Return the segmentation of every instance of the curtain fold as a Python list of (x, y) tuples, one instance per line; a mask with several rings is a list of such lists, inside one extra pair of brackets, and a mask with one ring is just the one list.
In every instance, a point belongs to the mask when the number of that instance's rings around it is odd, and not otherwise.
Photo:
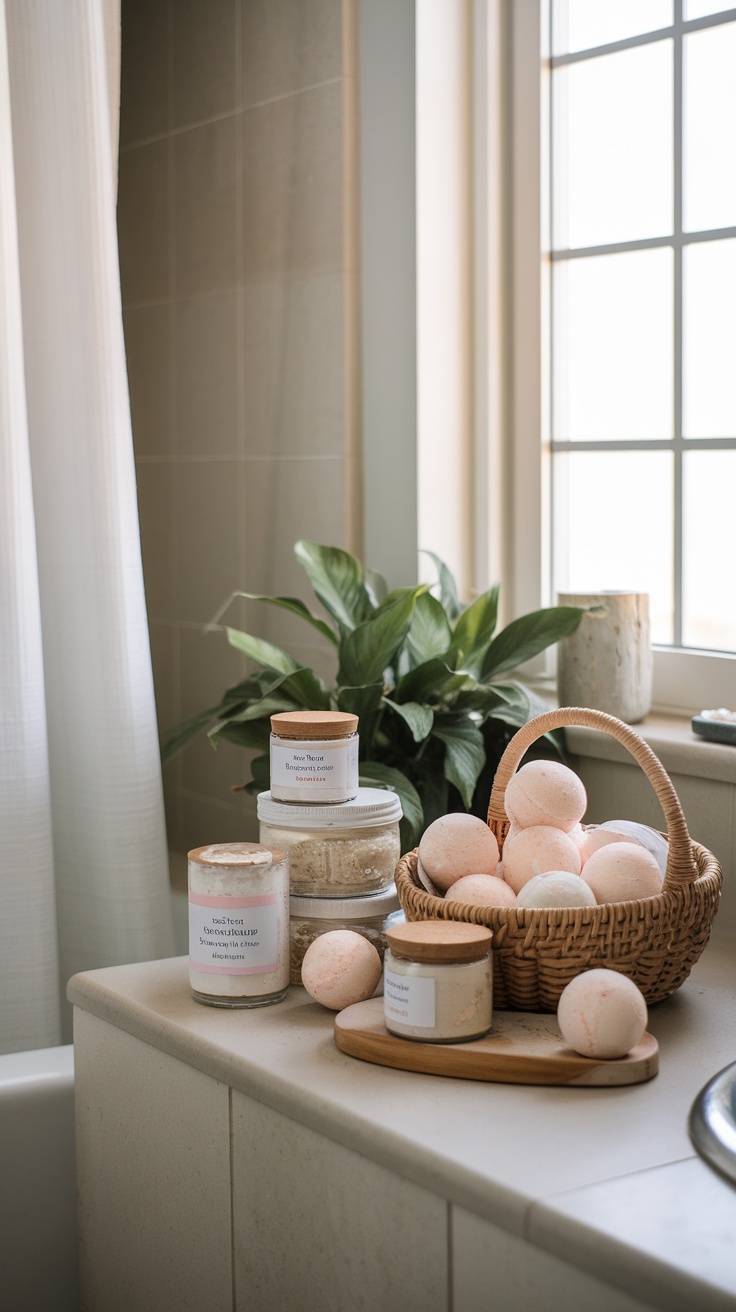
[(141, 561), (115, 227), (119, 66), (119, 4), (111, 0), (5, 0), (2, 28), (7, 37), (2, 104), (0, 349), (4, 515), (1, 536), (2, 712), (0, 830), (3, 911), (0, 921), (0, 1050), (42, 1046), (57, 1041), (60, 1013), (64, 1038), (69, 1036), (64, 994), (67, 977), (81, 969), (169, 955), (173, 949), (164, 813)]

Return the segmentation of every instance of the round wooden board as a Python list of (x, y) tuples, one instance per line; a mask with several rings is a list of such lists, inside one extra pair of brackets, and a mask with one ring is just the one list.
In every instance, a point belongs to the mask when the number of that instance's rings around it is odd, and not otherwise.
[(595, 1060), (580, 1056), (564, 1044), (555, 1015), (506, 1011), (494, 1012), (493, 1029), (483, 1038), (457, 1044), (424, 1043), (400, 1038), (389, 1033), (384, 1025), (383, 998), (374, 998), (347, 1008), (336, 1016), (334, 1026), (335, 1041), (339, 1049), (348, 1055), (373, 1063), (414, 1072), (493, 1082), (541, 1085), (610, 1086), (639, 1083), (651, 1079), (658, 1072), (658, 1043), (647, 1031), (638, 1045), (622, 1059)]

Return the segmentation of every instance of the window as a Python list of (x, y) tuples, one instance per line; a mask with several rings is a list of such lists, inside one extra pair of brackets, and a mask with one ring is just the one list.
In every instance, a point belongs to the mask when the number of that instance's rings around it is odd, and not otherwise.
[[(736, 77), (736, 12), (695, 0), (553, 0), (552, 5), (525, 0), (512, 6), (512, 116), (513, 388), (515, 475), (514, 549), (517, 610), (531, 603), (530, 586), (546, 602), (558, 592), (625, 588), (649, 593), (656, 656), (655, 699), (659, 704), (687, 708), (736, 703), (736, 657), (736, 610)], [(543, 524), (538, 543), (525, 541), (524, 523)]]

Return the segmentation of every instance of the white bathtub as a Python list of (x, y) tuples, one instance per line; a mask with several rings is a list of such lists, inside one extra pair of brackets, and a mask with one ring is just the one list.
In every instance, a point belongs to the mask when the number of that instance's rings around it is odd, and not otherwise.
[(73, 1049), (71, 1045), (0, 1056), (0, 1307), (5, 1312), (79, 1312), (74, 1125), (74, 1080)]

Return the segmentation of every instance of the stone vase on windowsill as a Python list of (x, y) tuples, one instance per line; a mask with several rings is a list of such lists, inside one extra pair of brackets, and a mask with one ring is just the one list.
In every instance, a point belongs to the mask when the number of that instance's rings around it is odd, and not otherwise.
[(648, 593), (603, 592), (596, 594), (559, 593), (558, 604), (589, 607), (576, 632), (558, 642), (558, 694), (560, 705), (588, 707), (606, 712), (630, 724), (643, 720), (651, 708), (652, 690), (652, 655), (650, 634)]

